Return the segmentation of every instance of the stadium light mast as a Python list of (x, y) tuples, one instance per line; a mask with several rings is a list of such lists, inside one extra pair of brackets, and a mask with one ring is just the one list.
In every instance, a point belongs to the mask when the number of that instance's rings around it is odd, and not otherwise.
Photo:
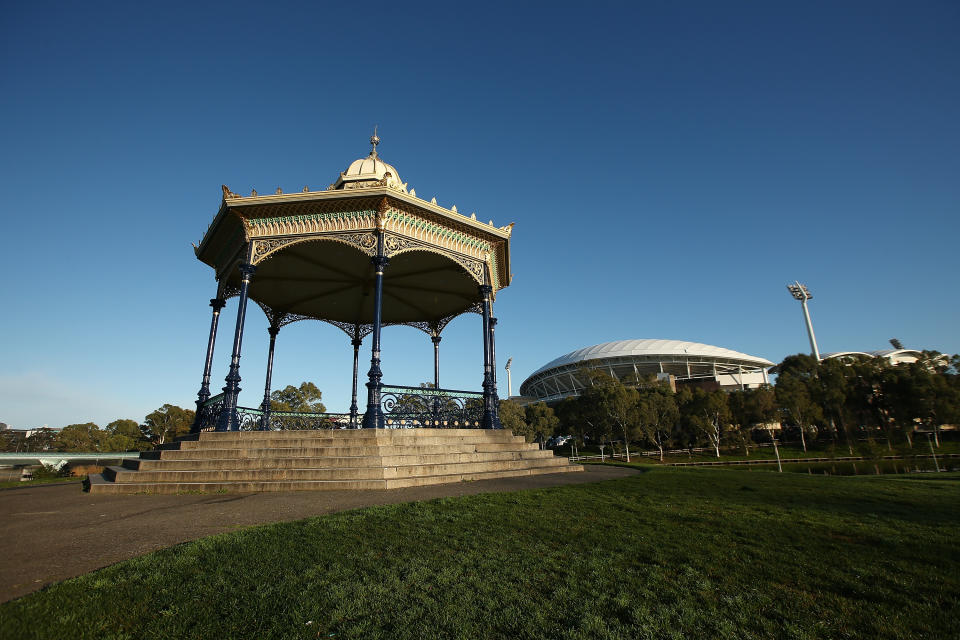
[(813, 354), (819, 363), (821, 358), (815, 337), (810, 316), (807, 305), (807, 300), (811, 299), (812, 295), (807, 286), (796, 281), (795, 283), (786, 285), (793, 297), (801, 302), (806, 324), (809, 339)]
[(508, 387), (508, 400), (512, 395), (512, 384), (511, 371), (512, 357), (507, 359), (508, 360), (505, 366), (505, 369), (507, 373)]

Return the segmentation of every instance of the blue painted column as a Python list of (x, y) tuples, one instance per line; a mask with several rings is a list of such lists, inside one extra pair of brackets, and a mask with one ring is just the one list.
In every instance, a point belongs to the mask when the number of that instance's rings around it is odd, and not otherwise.
[(350, 409), (350, 424), (351, 428), (359, 428), (358, 421), (359, 416), (358, 411), (357, 397), (358, 377), (359, 349), (362, 343), (362, 340), (357, 332), (351, 343), (353, 347), (353, 367), (352, 390), (352, 397)]
[(202, 405), (210, 398), (210, 381), (213, 357), (220, 313), (225, 304), (225, 300), (219, 297), (210, 300), (210, 305), (213, 311), (208, 339), (208, 343), (201, 385), (196, 403), (196, 408), (195, 420), (191, 428), (191, 433), (195, 433), (199, 431), (201, 426), (198, 422), (200, 418)]
[(382, 376), (380, 365), (380, 346), (383, 276), (384, 270), (389, 263), (389, 259), (383, 255), (384, 251), (384, 233), (380, 229), (377, 234), (377, 255), (370, 259), (374, 267), (374, 312), (372, 338), (372, 351), (371, 364), (366, 385), (368, 389), (368, 399), (367, 408), (363, 418), (363, 428), (384, 428), (384, 418), (380, 404), (381, 400)]
[(239, 385), (241, 378), (239, 374), (239, 367), (246, 308), (248, 297), (250, 280), (257, 268), (251, 264), (243, 263), (239, 268), (242, 276), (238, 306), (237, 318), (230, 369), (225, 381), (227, 385), (223, 388), (224, 394), (224, 405), (216, 429), (218, 431), (239, 430), (239, 422), (236, 410), (238, 402), (238, 396), (241, 389)]
[(492, 406), (495, 428), (502, 428), (499, 418), (499, 401), (497, 385), (497, 372), (496, 361), (495, 338), (495, 328), (498, 321), (496, 317), (491, 317), (490, 321), (489, 340), (490, 344), (492, 383), (493, 383), (492, 390)]
[[(434, 389), (440, 389), (439, 374), (439, 346), (441, 341), (441, 337), (435, 330), (431, 336), (431, 340), (434, 346)], [(441, 406), (442, 402), (440, 396), (434, 396), (432, 404), (432, 419), (435, 427), (440, 426), (441, 422)]]
[(432, 335), (431, 340), (434, 346), (434, 384), (436, 389), (440, 389), (439, 376), (439, 347), (441, 340), (441, 335)]
[(270, 397), (271, 393), (272, 373), (276, 338), (280, 328), (277, 326), (271, 325), (268, 330), (270, 336), (268, 358), (265, 385), (264, 398), (261, 407), (263, 414), (261, 425), (261, 430), (269, 430), (271, 405)]
[(479, 290), (482, 297), (483, 338), (484, 356), (484, 373), (483, 384), (484, 412), (481, 427), (489, 429), (499, 428), (499, 423), (494, 405), (494, 400), (496, 393), (493, 378), (491, 355), (491, 301), (492, 287), (488, 285), (480, 285)]

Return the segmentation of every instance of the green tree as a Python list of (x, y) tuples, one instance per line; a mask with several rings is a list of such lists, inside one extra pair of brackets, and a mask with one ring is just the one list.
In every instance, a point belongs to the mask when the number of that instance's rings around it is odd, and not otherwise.
[[(753, 389), (736, 390), (727, 394), (727, 403), (729, 411), (729, 426), (726, 432), (728, 439), (735, 439), (744, 449), (747, 456), (750, 452), (749, 445), (756, 429), (764, 429), (773, 440), (773, 429), (779, 427), (777, 419), (778, 412), (774, 388), (768, 386), (763, 386)], [(681, 403), (681, 413), (687, 419), (697, 408), (693, 401), (693, 394), (690, 390), (686, 402)]]
[(276, 390), (271, 393), (271, 410), (278, 411), (313, 413), (323, 413), (327, 410), (321, 401), (322, 393), (314, 383), (304, 381), (298, 388), (290, 385), (281, 390)]
[(627, 387), (614, 377), (599, 371), (591, 371), (589, 375), (591, 386), (587, 387), (581, 395), (584, 403), (584, 414), (593, 418), (603, 431), (615, 433), (624, 439), (626, 458), (630, 462), (629, 442), (639, 435), (637, 409), (638, 393), (636, 389)]
[(153, 444), (161, 445), (180, 436), (188, 434), (194, 419), (195, 412), (175, 405), (165, 404), (163, 406), (147, 415), (144, 420), (143, 429)]
[(636, 392), (636, 402), (635, 417), (642, 431), (655, 445), (659, 449), (660, 459), (663, 462), (665, 445), (671, 440), (673, 432), (679, 418), (679, 409), (674, 395), (669, 388), (661, 386), (653, 388), (649, 388)]
[(0, 451), (7, 452), (17, 452), (25, 448), (26, 440), (25, 431), (16, 429), (4, 429), (0, 431)]
[[(896, 392), (896, 380), (899, 375), (884, 358), (860, 358), (845, 362), (843, 367), (847, 382), (845, 406), (843, 416), (845, 421), (841, 426), (848, 440), (848, 451), (852, 449), (852, 444), (864, 430), (871, 431), (883, 428), (887, 431), (888, 440), (892, 439), (892, 433), (898, 430)], [(907, 429), (904, 433), (908, 442), (912, 444), (911, 432)], [(912, 430), (912, 419), (908, 421)]]
[(517, 402), (510, 400), (500, 400), (499, 409), (499, 415), (501, 423), (504, 428), (509, 430), (515, 435), (526, 435), (527, 426), (525, 420), (525, 411)]
[(816, 394), (819, 389), (819, 383), (816, 379), (818, 371), (818, 362), (815, 357), (804, 354), (797, 354), (786, 358), (781, 364), (775, 392), (778, 404), (790, 418), (794, 425), (798, 427), (803, 451), (807, 451), (806, 434), (815, 434), (815, 423), (822, 419), (823, 411)]
[(89, 452), (100, 451), (105, 435), (95, 423), (70, 424), (63, 428), (56, 437), (54, 444), (57, 450), (68, 452)]
[(56, 448), (56, 440), (58, 433), (48, 427), (42, 427), (33, 431), (32, 435), (23, 442), (26, 451), (46, 451)]
[(956, 386), (951, 384), (947, 374), (950, 361), (937, 351), (924, 351), (917, 362), (898, 365), (895, 369), (902, 373), (900, 401), (904, 406), (900, 413), (909, 415), (921, 425), (934, 434), (936, 445), (940, 446), (940, 425), (956, 421), (960, 412), (960, 398), (957, 393)]
[(565, 434), (570, 434), (579, 440), (583, 442), (588, 435), (592, 441), (599, 442), (610, 441), (611, 431), (607, 422), (600, 414), (599, 409), (592, 404), (590, 398), (581, 396), (572, 396), (563, 399), (555, 408), (555, 413), (560, 422), (557, 430)]
[(693, 390), (690, 402), (686, 409), (687, 416), (693, 429), (706, 438), (715, 451), (716, 457), (720, 458), (720, 447), (723, 437), (727, 431), (731, 417), (726, 393), (720, 390), (712, 391), (697, 388)]
[(525, 422), (529, 432), (524, 434), (528, 441), (542, 442), (554, 434), (559, 424), (559, 420), (552, 409), (543, 402), (529, 404), (524, 408)]
[(106, 434), (103, 451), (120, 451), (143, 450), (150, 448), (150, 444), (141, 427), (136, 421), (128, 419), (118, 419), (108, 424), (105, 428)]

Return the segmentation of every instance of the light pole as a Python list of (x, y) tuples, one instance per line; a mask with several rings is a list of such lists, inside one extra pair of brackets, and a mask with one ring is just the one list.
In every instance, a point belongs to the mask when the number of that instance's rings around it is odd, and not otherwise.
[(796, 280), (795, 283), (786, 285), (792, 296), (801, 302), (806, 324), (809, 339), (812, 351), (818, 362), (820, 361), (820, 353), (816, 341), (807, 305), (807, 300), (811, 299), (812, 295), (806, 285), (800, 283)]
[(512, 357), (507, 359), (508, 360), (505, 366), (505, 369), (507, 373), (508, 385), (508, 400), (512, 395), (512, 384), (511, 371)]

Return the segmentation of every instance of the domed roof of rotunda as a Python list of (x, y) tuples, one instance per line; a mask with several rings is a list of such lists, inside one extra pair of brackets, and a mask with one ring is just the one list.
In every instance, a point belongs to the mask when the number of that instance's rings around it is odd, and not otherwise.
[(372, 149), (366, 157), (355, 160), (351, 163), (346, 171), (342, 172), (335, 183), (329, 186), (329, 190), (334, 190), (364, 188), (378, 186), (387, 186), (403, 192), (407, 192), (406, 183), (402, 182), (396, 169), (391, 165), (379, 158), (376, 148), (380, 141), (375, 132), (371, 139)]

